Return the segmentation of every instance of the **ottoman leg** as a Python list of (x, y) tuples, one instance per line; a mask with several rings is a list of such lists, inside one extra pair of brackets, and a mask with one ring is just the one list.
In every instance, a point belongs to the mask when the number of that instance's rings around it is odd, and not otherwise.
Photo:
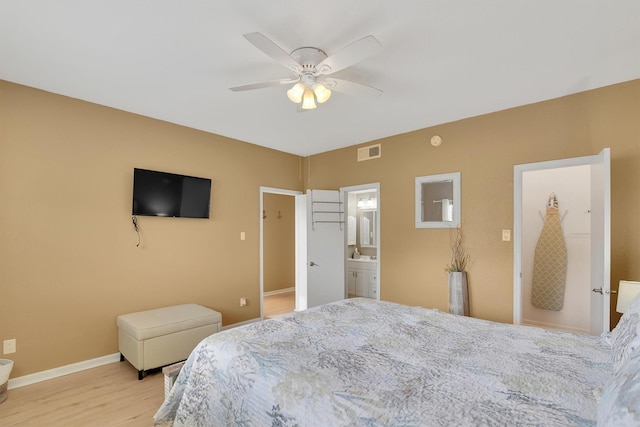
[(144, 377), (144, 372), (143, 370), (139, 370), (138, 373), (138, 380), (142, 380)]

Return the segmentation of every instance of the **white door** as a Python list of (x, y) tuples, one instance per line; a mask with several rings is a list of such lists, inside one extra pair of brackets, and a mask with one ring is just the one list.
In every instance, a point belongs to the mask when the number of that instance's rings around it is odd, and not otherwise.
[(591, 317), (590, 334), (597, 335), (610, 330), (610, 150), (606, 148), (593, 158), (591, 172), (591, 269), (591, 286), (592, 290), (591, 299)]
[(296, 297), (296, 310), (303, 310), (307, 308), (343, 299), (345, 298), (345, 281), (344, 266), (345, 262), (344, 247), (344, 205), (338, 191), (320, 190), (307, 190), (307, 194), (296, 196)]
[(590, 333), (596, 335), (609, 330), (610, 322), (610, 150), (606, 147), (598, 155), (522, 165), (515, 165), (514, 170), (514, 310), (513, 324), (521, 324), (522, 319), (522, 174), (529, 171), (560, 168), (583, 165), (591, 165), (591, 288), (597, 291), (591, 291), (590, 324)]

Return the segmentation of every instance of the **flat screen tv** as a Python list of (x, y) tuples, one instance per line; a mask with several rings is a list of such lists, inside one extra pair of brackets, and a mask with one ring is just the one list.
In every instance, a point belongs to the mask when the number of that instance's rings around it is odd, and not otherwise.
[(133, 182), (133, 192), (132, 215), (198, 218), (209, 218), (210, 212), (211, 179), (195, 177), (135, 168)]

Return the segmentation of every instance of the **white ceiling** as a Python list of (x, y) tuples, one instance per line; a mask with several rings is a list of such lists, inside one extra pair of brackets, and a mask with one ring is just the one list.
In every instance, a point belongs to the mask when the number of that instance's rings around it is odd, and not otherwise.
[[(320, 1), (298, 0), (95, 0), (0, 0), (0, 79), (13, 82), (280, 150), (305, 156), (473, 116), (640, 78), (640, 0), (328, 0)], [(288, 71), (250, 44), (242, 34), (259, 31), (289, 52), (302, 46), (314, 46), (331, 54), (354, 41), (372, 33), (383, 45), (379, 52), (346, 70), (349, 77), (361, 77), (361, 82), (382, 89), (385, 93), (377, 99), (359, 98), (335, 93), (329, 101), (311, 112), (299, 113), (286, 96), (286, 86), (232, 93), (228, 87), (287, 77)]]

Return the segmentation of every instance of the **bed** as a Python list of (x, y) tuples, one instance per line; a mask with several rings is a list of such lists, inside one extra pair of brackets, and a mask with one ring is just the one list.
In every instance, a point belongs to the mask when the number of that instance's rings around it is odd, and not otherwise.
[[(531, 327), (516, 326), (448, 314), (439, 311), (356, 297), (276, 318), (254, 323), (212, 335), (201, 342), (190, 355), (165, 401), (154, 417), (156, 426), (437, 426), (516, 425), (585, 426), (615, 422), (609, 425), (632, 425), (640, 404), (640, 360), (637, 336), (619, 331), (603, 338)], [(619, 351), (622, 357), (612, 358), (612, 352), (624, 339), (626, 345)], [(621, 409), (621, 395), (628, 396), (626, 406)], [(636, 304), (640, 313), (640, 298)]]

